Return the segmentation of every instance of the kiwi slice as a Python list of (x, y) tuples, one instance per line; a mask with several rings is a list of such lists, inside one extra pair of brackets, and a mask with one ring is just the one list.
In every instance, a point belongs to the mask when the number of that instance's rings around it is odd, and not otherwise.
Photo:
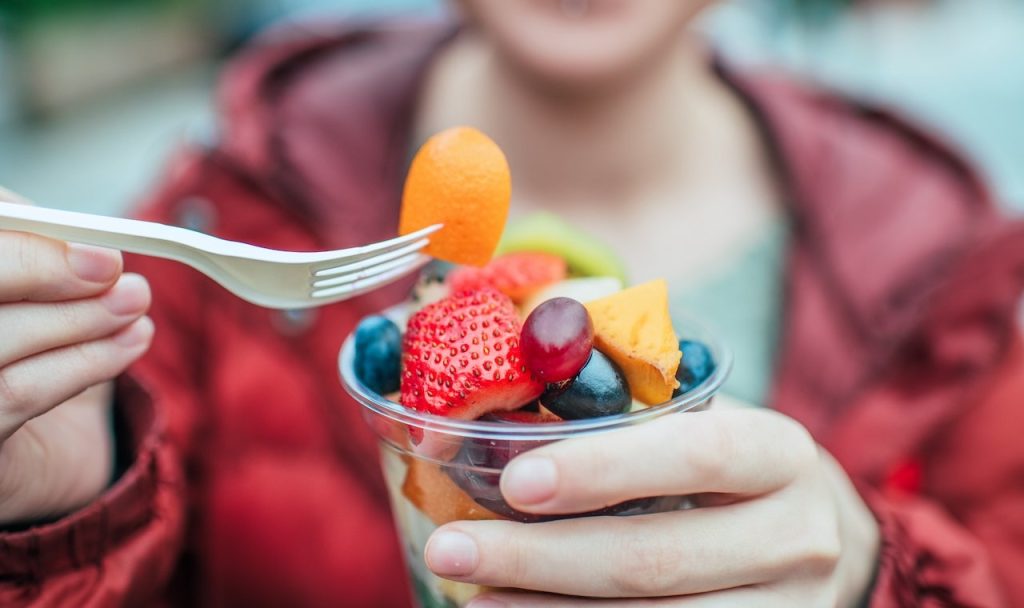
[(507, 226), (498, 247), (498, 253), (505, 253), (517, 251), (538, 251), (557, 255), (565, 259), (571, 276), (582, 277), (599, 277), (604, 276), (617, 278), (624, 284), (628, 284), (625, 267), (621, 260), (610, 247), (567, 223), (554, 214), (542, 212), (525, 217)]

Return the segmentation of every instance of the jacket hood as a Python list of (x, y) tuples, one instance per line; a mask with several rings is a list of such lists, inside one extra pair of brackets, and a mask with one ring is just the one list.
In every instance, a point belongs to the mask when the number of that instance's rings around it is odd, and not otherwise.
[(228, 68), (218, 95), (223, 132), (220, 148), (280, 200), (297, 207), (327, 247), (350, 246), (394, 236), (401, 190), (411, 148), (410, 132), (418, 90), (434, 52), (457, 31), (452, 24), (433, 21), (316, 26), (291, 24), (268, 32)]

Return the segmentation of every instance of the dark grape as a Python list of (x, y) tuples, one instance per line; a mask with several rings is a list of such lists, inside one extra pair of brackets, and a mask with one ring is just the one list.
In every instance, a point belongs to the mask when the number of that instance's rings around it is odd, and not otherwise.
[(531, 441), (467, 439), (452, 462), (444, 466), (444, 470), (453, 481), (477, 503), (497, 514), (519, 522), (530, 523), (577, 517), (601, 515), (638, 514), (656, 504), (657, 498), (635, 499), (601, 509), (584, 513), (555, 515), (541, 515), (522, 512), (511, 507), (504, 499), (500, 490), (500, 472), (512, 459), (525, 452), (544, 445), (545, 441)]
[(518, 521), (527, 522), (540, 521), (538, 516), (517, 511), (507, 504), (501, 494), (500, 487), (500, 472), (514, 457), (541, 444), (536, 442), (522, 442), (502, 440), (467, 439), (453, 461), (444, 468), (451, 479), (478, 504), (498, 514)]
[(547, 409), (563, 419), (571, 420), (614, 415), (628, 411), (632, 403), (632, 399), (626, 378), (617, 365), (599, 351), (594, 350), (585, 366), (574, 379), (561, 384), (549, 385), (548, 389), (541, 397), (541, 404)]

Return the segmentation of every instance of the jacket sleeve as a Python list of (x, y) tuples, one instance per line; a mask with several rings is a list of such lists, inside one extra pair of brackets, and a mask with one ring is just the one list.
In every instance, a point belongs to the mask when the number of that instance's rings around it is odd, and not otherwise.
[(901, 492), (881, 491), (866, 493), (866, 499), (879, 520), (882, 537), (881, 559), (870, 603), (871, 608), (962, 606), (1024, 606), (1024, 440), (1021, 433), (1024, 416), (1024, 346), (1018, 336), (1014, 339), (993, 385), (929, 447), (921, 463), (921, 495), (913, 496)]
[[(89, 607), (158, 605), (173, 574), (184, 540), (187, 489), (182, 472), (198, 407), (197, 383), (189, 366), (196, 361), (196, 306), (193, 300), (200, 276), (181, 265), (126, 255), (126, 269), (148, 276), (153, 292), (152, 316), (157, 330), (151, 350), (119, 380), (114, 407), (114, 425), (120, 474), (103, 495), (82, 509), (49, 523), (20, 531), (0, 534), (0, 606), (74, 606)], [(145, 219), (174, 223), (171, 211), (196, 186), (198, 174), (203, 171), (201, 158), (194, 155), (177, 161), (169, 179), (140, 210)]]

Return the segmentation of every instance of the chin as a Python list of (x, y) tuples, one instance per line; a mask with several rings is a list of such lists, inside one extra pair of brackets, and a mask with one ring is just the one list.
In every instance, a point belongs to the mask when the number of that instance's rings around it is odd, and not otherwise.
[(556, 87), (593, 87), (620, 81), (654, 62), (678, 41), (694, 17), (713, 1), (704, 0), (460, 0), (459, 5), (469, 21), (482, 33), (502, 58), (531, 79)]

